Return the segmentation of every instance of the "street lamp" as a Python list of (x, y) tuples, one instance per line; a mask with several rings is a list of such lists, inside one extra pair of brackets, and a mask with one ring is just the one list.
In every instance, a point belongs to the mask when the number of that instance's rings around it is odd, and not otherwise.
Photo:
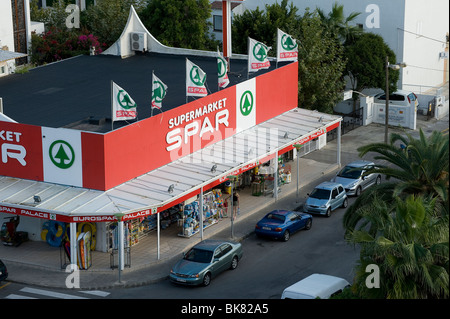
[(386, 74), (386, 85), (385, 96), (386, 100), (385, 113), (385, 137), (384, 141), (387, 145), (388, 141), (388, 127), (389, 119), (388, 121), (389, 111), (389, 68), (393, 69), (394, 70), (398, 70), (402, 67), (406, 67), (406, 63), (402, 62), (403, 63), (391, 64), (390, 64), (388, 60), (388, 56), (386, 56), (385, 70)]

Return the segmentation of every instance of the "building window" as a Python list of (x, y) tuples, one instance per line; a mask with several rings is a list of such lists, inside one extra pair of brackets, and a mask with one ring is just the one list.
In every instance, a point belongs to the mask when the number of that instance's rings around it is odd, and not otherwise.
[(214, 15), (213, 18), (213, 27), (214, 31), (221, 31), (223, 30), (222, 25), (222, 16), (216, 15)]
[(0, 74), (4, 74), (5, 72), (5, 66), (1, 66), (0, 69)]

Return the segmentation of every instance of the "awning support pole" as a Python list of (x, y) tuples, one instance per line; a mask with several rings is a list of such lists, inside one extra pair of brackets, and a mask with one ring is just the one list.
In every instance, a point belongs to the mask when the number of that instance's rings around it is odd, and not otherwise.
[(160, 260), (160, 213), (157, 213), (157, 260)]
[(278, 161), (278, 152), (277, 150), (275, 156), (274, 179), (274, 191), (273, 189), (275, 201), (277, 201), (278, 197), (278, 166), (279, 168)]
[(70, 257), (70, 261), (72, 266), (71, 270), (75, 270), (77, 266), (77, 225), (75, 222), (71, 222), (69, 228), (70, 226)]
[(120, 285), (121, 282), (121, 271), (123, 270), (124, 266), (124, 225), (123, 221), (119, 221), (118, 224), (118, 233), (119, 237), (118, 242), (118, 273), (119, 277), (118, 281)]
[(342, 122), (340, 121), (338, 126), (337, 129), (337, 164), (339, 168), (341, 165), (341, 124)]
[(201, 187), (199, 201), (199, 213), (200, 231), (200, 235), (202, 241), (203, 239), (204, 234), (203, 231), (203, 187)]

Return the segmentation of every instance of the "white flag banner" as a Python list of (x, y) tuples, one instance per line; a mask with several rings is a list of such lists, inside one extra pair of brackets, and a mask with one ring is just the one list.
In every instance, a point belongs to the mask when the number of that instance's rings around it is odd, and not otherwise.
[(253, 39), (249, 38), (248, 66), (248, 72), (256, 72), (262, 69), (266, 69), (270, 67), (270, 62), (268, 59), (268, 52), (271, 48), (264, 44)]
[(167, 85), (165, 85), (153, 72), (152, 77), (152, 100), (151, 104), (152, 108), (161, 109), (162, 107), (162, 101), (166, 95), (167, 91)]
[(206, 79), (206, 73), (202, 70), (196, 65), (187, 59), (186, 60), (186, 96), (198, 96), (202, 97), (207, 95), (207, 90), (205, 85)]
[(137, 106), (133, 99), (129, 95), (128, 93), (119, 86), (116, 83), (112, 82), (112, 113), (113, 121), (126, 120), (135, 119), (137, 115)]
[(218, 56), (217, 60), (218, 64), (218, 84), (220, 88), (225, 88), (229, 83), (230, 82), (227, 74), (228, 65), (226, 59), (220, 54), (219, 49), (217, 52)]
[(298, 45), (295, 39), (288, 34), (277, 28), (277, 62), (284, 61), (298, 61)]

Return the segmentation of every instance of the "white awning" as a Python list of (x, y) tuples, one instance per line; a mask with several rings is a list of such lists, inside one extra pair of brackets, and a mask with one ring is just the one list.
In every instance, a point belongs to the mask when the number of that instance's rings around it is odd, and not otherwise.
[(89, 217), (93, 221), (101, 221), (114, 220), (116, 214), (123, 214), (129, 219), (152, 214), (164, 207), (198, 193), (201, 188), (225, 181), (227, 176), (245, 171), (280, 151), (285, 151), (297, 143), (301, 144), (339, 125), (342, 118), (338, 116), (297, 108), (273, 118), (256, 126), (188, 155), (106, 191), (102, 191), (9, 177), (0, 177), (0, 212), (11, 213), (34, 217), (64, 221), (86, 221)]

